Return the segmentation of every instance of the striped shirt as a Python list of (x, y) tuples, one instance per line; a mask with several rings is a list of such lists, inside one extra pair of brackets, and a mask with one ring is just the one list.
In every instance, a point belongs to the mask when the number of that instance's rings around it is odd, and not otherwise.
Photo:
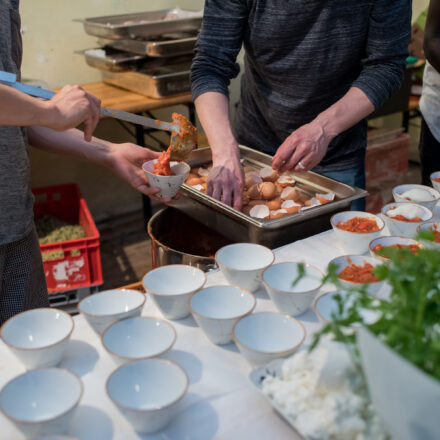
[[(338, 100), (353, 86), (362, 90), (377, 108), (399, 89), (402, 81), (411, 31), (411, 0), (206, 0), (202, 27), (191, 72), (192, 90), (194, 99), (206, 92), (218, 92), (228, 95), (229, 81), (240, 73), (236, 57), (243, 43), (245, 50), (245, 68), (241, 83), (241, 94), (234, 123), (235, 135), (240, 143), (274, 155), (279, 146), (294, 130), (307, 123)], [(315, 171), (337, 171), (353, 168), (361, 163), (365, 150), (367, 124), (365, 119), (332, 140), (326, 155)]]

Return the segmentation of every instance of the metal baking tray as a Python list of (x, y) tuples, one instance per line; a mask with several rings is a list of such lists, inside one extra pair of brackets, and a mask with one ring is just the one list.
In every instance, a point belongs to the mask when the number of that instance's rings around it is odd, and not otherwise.
[(128, 39), (140, 37), (145, 39), (150, 37), (177, 32), (186, 32), (200, 29), (202, 21), (203, 11), (198, 11), (182, 10), (178, 8), (155, 11), (87, 18), (82, 20), (85, 31), (90, 35), (108, 39)]
[[(116, 72), (121, 72), (136, 69), (142, 61), (146, 60), (146, 56), (136, 54), (132, 54), (115, 49), (106, 47), (107, 48), (102, 48), (90, 49), (79, 52), (83, 54), (88, 65), (92, 67), (107, 71)], [(107, 56), (103, 57), (93, 54), (92, 50), (104, 50)]]
[(125, 51), (141, 55), (145, 55), (151, 57), (171, 57), (193, 53), (194, 51), (197, 40), (197, 35), (183, 34), (170, 35), (168, 36), (164, 36), (149, 40), (136, 39), (120, 40), (110, 40), (100, 39), (98, 44), (116, 49)]
[(171, 64), (167, 64), (150, 66), (146, 66), (138, 71), (126, 72), (115, 74), (105, 75), (104, 81), (110, 84), (141, 94), (154, 98), (159, 98), (189, 92), (191, 88), (190, 81), (190, 74), (191, 60)]
[[(364, 190), (346, 185), (313, 172), (292, 173), (297, 181), (297, 187), (308, 194), (335, 192), (335, 201), (276, 219), (259, 219), (253, 218), (185, 184), (181, 186), (184, 197), (173, 203), (173, 207), (181, 210), (190, 216), (233, 241), (258, 243), (273, 248), (322, 232), (330, 228), (330, 217), (337, 212), (348, 209), (352, 201), (366, 196), (368, 193)], [(240, 145), (240, 153), (244, 165), (256, 169), (271, 166), (272, 156)], [(211, 162), (211, 151), (209, 147), (193, 151), (187, 162), (191, 167), (207, 165)]]

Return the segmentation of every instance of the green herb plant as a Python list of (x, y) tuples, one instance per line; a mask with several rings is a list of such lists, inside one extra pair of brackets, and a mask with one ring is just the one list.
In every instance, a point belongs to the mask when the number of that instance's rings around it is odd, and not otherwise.
[[(375, 268), (373, 272), (379, 280), (387, 281), (392, 288), (388, 299), (380, 300), (368, 294), (365, 285), (348, 289), (344, 295), (336, 294), (334, 298), (337, 304), (336, 310), (332, 315), (332, 321), (315, 334), (310, 350), (314, 349), (323, 335), (330, 334), (334, 339), (347, 345), (352, 353), (359, 358), (353, 326), (362, 325), (382, 341), (410, 362), (432, 376), (440, 380), (440, 251), (431, 249), (421, 249), (416, 256), (407, 249), (384, 248), (377, 254), (389, 259), (386, 263)], [(341, 286), (335, 266), (330, 265), (323, 283), (331, 283), (340, 289)], [(428, 231), (420, 234), (417, 239), (432, 240), (433, 234)], [(369, 315), (370, 319), (365, 318)]]

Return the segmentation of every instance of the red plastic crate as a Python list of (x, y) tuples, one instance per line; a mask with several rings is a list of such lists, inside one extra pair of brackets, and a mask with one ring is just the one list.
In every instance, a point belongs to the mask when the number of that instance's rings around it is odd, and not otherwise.
[(85, 238), (40, 245), (42, 255), (52, 252), (62, 253), (62, 257), (56, 257), (43, 262), (46, 280), (49, 293), (102, 284), (103, 282), (100, 254), (100, 247), (99, 234), (85, 200), (81, 195), (79, 188), (75, 183), (31, 189), (35, 197), (34, 212), (35, 220), (45, 215), (50, 215), (70, 223), (79, 223), (85, 231)]

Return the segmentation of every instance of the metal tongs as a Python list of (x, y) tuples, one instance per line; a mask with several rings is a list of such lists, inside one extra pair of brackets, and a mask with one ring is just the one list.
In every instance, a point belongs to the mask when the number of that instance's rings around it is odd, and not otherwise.
[[(188, 156), (193, 149), (197, 147), (197, 139), (196, 130), (189, 121), (186, 120), (186, 128), (191, 127), (193, 135), (189, 135), (182, 133), (183, 125), (174, 120), (173, 123), (160, 121), (120, 110), (101, 107), (101, 115), (110, 117), (132, 123), (159, 130), (168, 131), (172, 132), (170, 145), (171, 149), (171, 158), (174, 160), (182, 160)], [(17, 75), (8, 72), (0, 71), (0, 83), (14, 88), (29, 95), (47, 100), (49, 100), (56, 94), (53, 91), (24, 84), (17, 81)]]

